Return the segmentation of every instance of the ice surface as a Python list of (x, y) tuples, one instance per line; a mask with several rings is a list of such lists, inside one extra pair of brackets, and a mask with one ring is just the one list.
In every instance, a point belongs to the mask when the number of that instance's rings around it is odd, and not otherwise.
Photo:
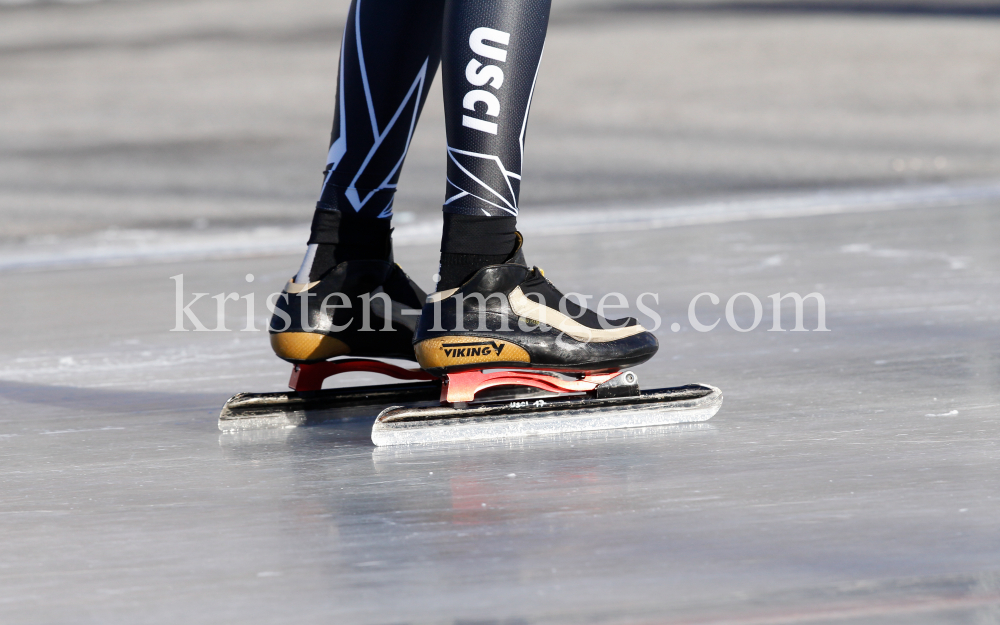
[[(375, 448), (370, 441), (372, 415), (306, 428), (218, 432), (222, 402), (238, 391), (283, 391), (290, 371), (267, 347), (264, 300), (296, 271), (329, 137), (338, 44), (348, 0), (151, 0), (0, 6), (0, 624), (368, 624), (724, 623), (993, 624), (1000, 622), (1000, 240), (999, 21), (969, 3), (749, 2), (706, 3), (569, 0), (556, 1), (532, 110), (521, 205), (529, 258), (566, 291), (658, 295), (660, 354), (637, 371), (645, 389), (702, 381), (724, 389), (727, 403), (711, 422), (487, 442)], [(395, 203), (399, 261), (425, 289), (436, 269), (446, 141), (437, 82), (411, 144)], [(830, 332), (769, 332), (771, 293), (823, 293)], [(193, 309), (209, 328), (217, 325), (214, 295), (255, 293), (254, 331), (246, 331), (245, 299), (226, 305), (223, 332), (175, 332), (174, 281), (183, 273), (186, 293), (209, 293)], [(736, 333), (724, 318), (727, 300), (750, 292), (764, 303), (761, 327)], [(687, 318), (689, 301), (706, 290), (720, 296), (718, 307), (703, 298), (697, 312), (717, 330), (697, 333)], [(743, 295), (733, 317), (746, 328), (754, 313)], [(377, 376), (358, 374), (343, 383), (383, 384)]]
[[(741, 222), (610, 235), (552, 237), (531, 245), (530, 259), (567, 290), (659, 292), (661, 352), (637, 371), (645, 389), (703, 380), (725, 389), (726, 405), (709, 423), (422, 447), (373, 447), (370, 419), (356, 418), (317, 427), (218, 433), (216, 422), (222, 403), (236, 391), (280, 391), (288, 379), (288, 366), (271, 357), (264, 332), (174, 332), (174, 275), (185, 273), (188, 292), (256, 292), (258, 302), (282, 284), (299, 259), (288, 257), (5, 274), (0, 330), (0, 440), (4, 468), (0, 504), (0, 620), (13, 623), (426, 622), (726, 622), (993, 623), (1000, 613), (1000, 418), (1000, 249), (1000, 211), (974, 206)], [(760, 328), (746, 334), (731, 330), (724, 318), (724, 302), (736, 292), (754, 293), (765, 303), (775, 291), (825, 294), (829, 332), (769, 332), (770, 310)], [(724, 319), (714, 332), (693, 332), (687, 318), (688, 301), (703, 291), (716, 292), (721, 305), (698, 308), (703, 320)], [(402, 248), (399, 261), (419, 279), (435, 265), (435, 246)], [(245, 327), (243, 301), (229, 309), (228, 328)], [(748, 326), (754, 313), (745, 299), (736, 321)], [(379, 383), (376, 376), (357, 375), (352, 384)], [(214, 320), (214, 301), (197, 313)]]

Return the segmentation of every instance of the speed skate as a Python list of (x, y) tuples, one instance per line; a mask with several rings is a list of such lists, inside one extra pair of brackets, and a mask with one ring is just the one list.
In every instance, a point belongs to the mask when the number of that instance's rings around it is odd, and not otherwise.
[[(302, 286), (290, 281), (275, 310), (270, 329), (272, 346), (279, 357), (294, 364), (289, 393), (240, 394), (227, 401), (218, 422), (222, 430), (301, 426), (348, 418), (373, 418), (372, 441), (379, 446), (490, 439), (668, 425), (709, 420), (720, 409), (723, 399), (720, 389), (699, 383), (642, 392), (633, 368), (653, 358), (659, 346), (656, 337), (632, 318), (610, 321), (569, 299), (546, 278), (541, 268), (527, 266), (522, 252), (523, 236), (515, 232), (516, 246), (504, 262), (478, 268), (457, 287), (426, 295), (390, 261), (344, 261), (319, 279)], [(349, 372), (379, 373), (401, 381), (394, 384), (323, 390), (326, 378)], [(351, 303), (332, 308), (318, 303), (344, 292)], [(414, 359), (420, 368), (403, 368), (375, 358)], [(373, 319), (387, 331), (372, 332), (366, 319)], [(375, 307), (375, 291), (386, 301)], [(372, 302), (370, 310), (354, 302)]]
[[(307, 426), (352, 417), (374, 417), (371, 439), (378, 446), (498, 439), (588, 431), (657, 426), (706, 421), (716, 414), (724, 401), (720, 389), (701, 383), (646, 391), (640, 390), (636, 374), (630, 370), (602, 373), (532, 370), (499, 370), (477, 369), (447, 373), (439, 377), (418, 369), (407, 369), (375, 360), (347, 359), (295, 366), (288, 393), (239, 394), (226, 402), (218, 422), (222, 431)], [(327, 377), (354, 371), (380, 373), (409, 382), (358, 387), (325, 389), (320, 388)]]

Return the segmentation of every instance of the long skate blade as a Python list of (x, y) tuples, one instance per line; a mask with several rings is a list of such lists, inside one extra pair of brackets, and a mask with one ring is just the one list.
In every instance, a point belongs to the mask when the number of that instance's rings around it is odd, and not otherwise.
[(293, 391), (273, 393), (241, 393), (229, 399), (222, 409), (218, 424), (221, 431), (292, 427), (319, 424), (331, 420), (362, 416), (375, 417), (386, 405), (402, 403), (437, 402), (440, 396), (441, 388), (440, 382), (418, 382), (297, 392)]
[(379, 446), (510, 438), (549, 434), (664, 425), (705, 421), (715, 415), (721, 407), (724, 398), (720, 389), (707, 385), (694, 384), (679, 387), (640, 392), (640, 396), (598, 399), (582, 396), (468, 405), (464, 407), (437, 406), (410, 408), (395, 406), (380, 412), (372, 430), (372, 441)]

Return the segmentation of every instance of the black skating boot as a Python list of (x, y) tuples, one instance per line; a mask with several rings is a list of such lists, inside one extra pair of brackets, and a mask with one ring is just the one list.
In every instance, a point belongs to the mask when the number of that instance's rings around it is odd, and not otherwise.
[(389, 261), (355, 260), (340, 263), (318, 282), (302, 285), (289, 281), (275, 306), (269, 329), (272, 348), (280, 358), (295, 364), (313, 363), (344, 355), (363, 357), (416, 360), (412, 344), (414, 330), (426, 295), (397, 265)]
[(482, 268), (456, 289), (432, 294), (424, 306), (414, 338), (416, 358), (423, 369), (435, 375), (472, 369), (525, 368), (587, 373), (615, 371), (648, 361), (658, 349), (657, 339), (633, 318), (610, 321), (568, 299), (535, 267), (527, 267), (521, 250), (522, 238), (518, 233), (518, 246), (506, 262)]
[[(329, 270), (308, 283), (302, 284), (289, 280), (277, 302), (269, 326), (271, 345), (278, 357), (295, 364), (315, 363), (342, 356), (415, 360), (412, 344), (413, 335), (426, 295), (392, 259), (390, 232), (386, 231), (383, 238), (372, 248), (379, 248), (377, 259), (351, 259), (334, 264)], [(324, 251), (331, 259), (336, 257), (332, 241)]]

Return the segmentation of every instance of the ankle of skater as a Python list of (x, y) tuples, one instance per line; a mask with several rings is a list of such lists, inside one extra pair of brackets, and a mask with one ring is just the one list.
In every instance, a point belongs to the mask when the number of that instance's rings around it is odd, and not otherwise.
[(303, 284), (318, 281), (340, 263), (356, 260), (392, 261), (391, 232), (391, 216), (382, 217), (362, 215), (350, 208), (343, 210), (333, 205), (319, 202), (314, 213), (306, 254), (299, 271), (294, 279), (295, 283)]
[(438, 291), (448, 290), (458, 287), (481, 268), (507, 261), (518, 248), (519, 240), (516, 228), (516, 218), (512, 216), (484, 216), (445, 212), (441, 248)]

